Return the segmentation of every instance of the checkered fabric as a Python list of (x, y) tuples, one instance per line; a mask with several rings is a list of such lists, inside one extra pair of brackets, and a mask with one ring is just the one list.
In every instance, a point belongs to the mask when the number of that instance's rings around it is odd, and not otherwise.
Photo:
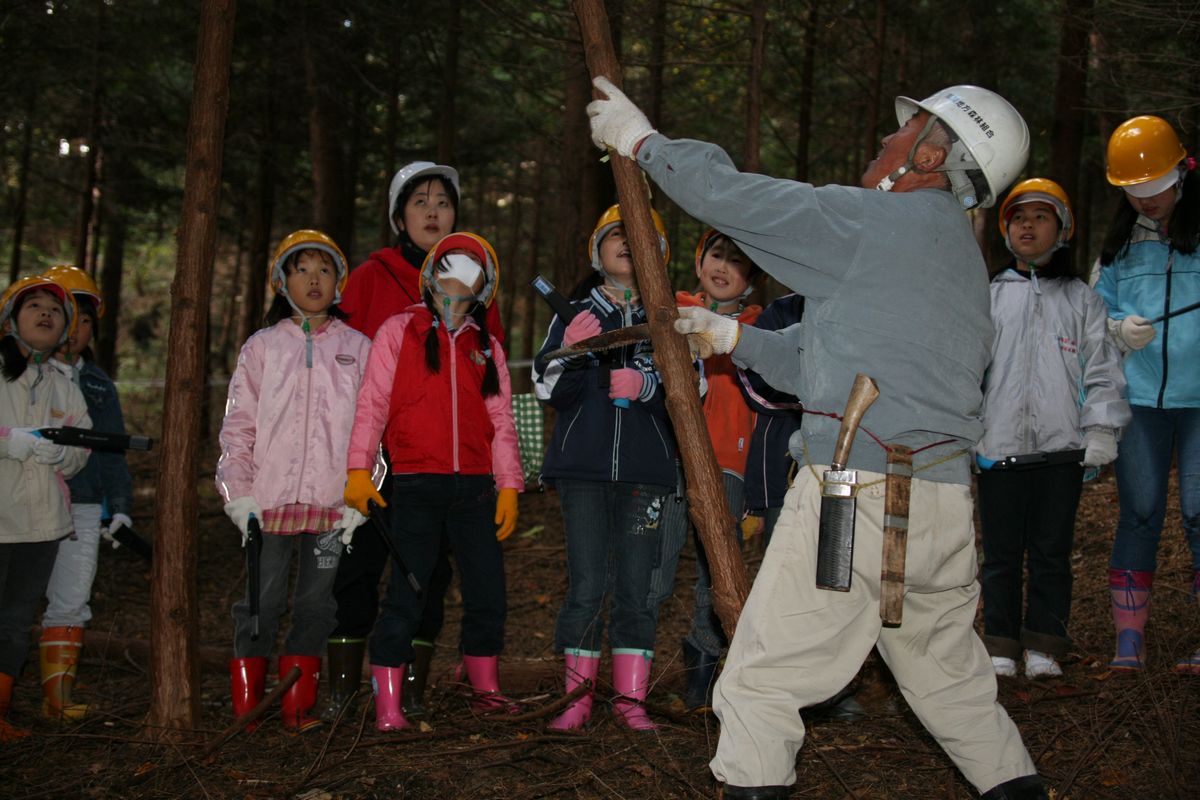
[(538, 482), (544, 459), (544, 418), (543, 409), (533, 393), (514, 394), (512, 400), (513, 412), (518, 439), (519, 452), (526, 484)]

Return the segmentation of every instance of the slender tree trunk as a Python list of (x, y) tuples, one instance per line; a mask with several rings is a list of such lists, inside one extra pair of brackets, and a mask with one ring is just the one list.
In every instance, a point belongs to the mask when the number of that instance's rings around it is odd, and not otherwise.
[[(243, 300), (238, 328), (237, 343), (238, 349), (260, 325), (264, 312), (266, 288), (268, 276), (271, 232), (273, 217), (275, 182), (274, 168), (268, 150), (268, 145), (271, 140), (268, 136), (260, 145), (255, 199), (252, 211), (251, 231), (248, 252), (248, 265), (242, 276), (241, 293)], [(274, 130), (273, 114), (274, 110), (269, 102), (265, 106), (266, 131)]]
[(337, 27), (331, 20), (331, 10), (318, 2), (305, 4), (303, 40), (303, 54), (307, 91), (309, 99), (309, 139), (313, 184), (313, 218), (316, 226), (339, 243), (350, 239), (348, 220), (345, 211), (345, 161), (341, 147), (344, 130), (342, 115), (334, 93), (339, 90), (326, 71), (327, 38)]
[(398, 161), (397, 141), (399, 129), (399, 97), (403, 72), (401, 67), (400, 48), (397, 40), (389, 50), (389, 91), (385, 130), (386, 173), (381, 188), (381, 221), (379, 247), (387, 247), (393, 242), (395, 237), (391, 229), (389, 198), (390, 181), (399, 168)]
[(593, 225), (603, 210), (614, 201), (612, 173), (600, 161), (591, 140), (585, 109), (592, 98), (590, 77), (580, 49), (569, 48), (566, 54), (562, 147), (560, 158), (559, 215), (554, 281), (564, 294), (568, 293), (586, 270), (590, 269), (586, 247)]
[(246, 249), (246, 230), (243, 224), (238, 231), (233, 273), (230, 277), (229, 288), (223, 300), (224, 306), (220, 313), (221, 335), (219, 343), (212, 355), (223, 374), (229, 376), (232, 372), (232, 361), (236, 360), (237, 351), (234, 340), (240, 324), (240, 318), (237, 312), (237, 303), (244, 282), (242, 276), (245, 271)]
[(874, 47), (870, 65), (870, 90), (868, 94), (868, 105), (866, 113), (866, 132), (864, 144), (863, 159), (858, 166), (859, 173), (873, 157), (878, 148), (879, 130), (878, 126), (882, 99), (882, 83), (884, 67), (884, 49), (886, 37), (886, 0), (875, 0), (875, 24), (873, 36)]
[(173, 282), (160, 468), (156, 490), (154, 558), (150, 607), (152, 641), (151, 662), (151, 701), (146, 733), (153, 740), (175, 740), (181, 730), (195, 728), (199, 710), (199, 661), (197, 657), (196, 567), (198, 503), (196, 480), (199, 422), (206, 350), (205, 341), (213, 265), (215, 258), (224, 138), (236, 0), (203, 0), (189, 123), (187, 159), (181, 221), (177, 236), (177, 266)]
[(12, 254), (9, 273), (9, 284), (15, 282), (20, 276), (23, 239), (26, 217), (29, 175), (32, 152), (33, 128), (33, 114), (36, 102), (36, 92), (32, 90), (32, 83), (26, 97), (17, 180), (17, 194), (13, 218), (13, 231)]
[(443, 82), (440, 106), (437, 157), (439, 163), (453, 165), (456, 158), (456, 142), (457, 134), (456, 101), (460, 41), (462, 33), (462, 17), (460, 0), (449, 0), (447, 11), (448, 22), (446, 32), (445, 61), (443, 67)]
[[(531, 279), (538, 271), (541, 251), (543, 199), (544, 195), (545, 173), (543, 166), (546, 151), (543, 146), (538, 154), (534, 168), (533, 217), (531, 222), (530, 241), (526, 274)], [(540, 309), (531, 292), (525, 291), (520, 294), (523, 299), (524, 313), (517, 318), (525, 325), (520, 357), (527, 360), (532, 360), (536, 349), (541, 344), (543, 332), (537, 324)], [(523, 370), (523, 389), (528, 390), (531, 377), (528, 370)]]
[(814, 93), (813, 83), (815, 68), (815, 58), (818, 46), (820, 0), (810, 0), (804, 25), (805, 37), (798, 107), (798, 128), (795, 173), (796, 180), (810, 182), (809, 169), (809, 158), (811, 146)]
[(505, 304), (500, 308), (504, 315), (504, 329), (511, 342), (515, 320), (516, 298), (528, 295), (528, 279), (523, 276), (520, 255), (522, 240), (523, 210), (523, 196), (526, 180), (523, 167), (523, 159), (518, 156), (515, 164), (513, 184), (513, 199), (504, 249), (503, 261), (508, 267), (510, 278), (506, 281), (508, 288), (505, 294)]
[(665, 39), (667, 12), (666, 0), (653, 0), (650, 13), (652, 21), (651, 28), (651, 52), (649, 68), (649, 101), (647, 107), (650, 122), (662, 130), (664, 126), (663, 116)]
[(100, 152), (100, 129), (103, 85), (101, 76), (102, 68), (102, 49), (104, 44), (105, 4), (102, 0), (97, 0), (97, 17), (93, 40), (94, 52), (92, 67), (92, 82), (88, 132), (87, 139), (88, 152), (85, 156), (83, 182), (80, 198), (79, 219), (75, 263), (78, 268), (92, 273), (89, 260), (89, 245), (95, 222), (94, 196), (97, 184), (97, 162)]
[(104, 317), (99, 320), (99, 335), (96, 345), (98, 365), (114, 380), (118, 379), (119, 361), (117, 354), (121, 308), (121, 294), (126, 234), (125, 212), (109, 191), (109, 210), (100, 285), (105, 311)]
[(753, 0), (751, 8), (751, 55), (748, 85), (746, 95), (746, 133), (744, 157), (744, 170), (752, 172), (760, 172), (760, 164), (762, 97), (762, 83), (764, 63), (766, 27), (766, 0)]
[[(702, 412), (690, 353), (685, 339), (673, 330), (673, 321), (677, 318), (676, 303), (664, 270), (657, 266), (661, 260), (658, 238), (650, 217), (650, 206), (642, 174), (633, 160), (610, 152), (623, 212), (623, 218), (633, 254), (635, 270), (653, 341), (656, 365), (663, 377), (668, 410), (678, 441), (689, 443), (680, 450), (688, 486), (689, 512), (710, 561), (713, 606), (731, 640), (749, 588), (739, 545), (728, 533), (735, 524), (727, 507), (721, 475)], [(601, 0), (575, 0), (573, 6), (581, 28), (589, 68), (593, 75), (605, 75), (617, 85), (621, 83), (621, 69), (609, 39), (609, 29)]]
[[(1084, 110), (1087, 94), (1088, 37), (1093, 0), (1063, 0), (1063, 24), (1060, 40), (1051, 144), (1050, 177), (1060, 184), (1075, 204), (1079, 199), (1079, 176), (1085, 123)], [(1086, 255), (1086, 247), (1079, 247), (1072, 252), (1077, 272), (1083, 268), (1082, 258)]]

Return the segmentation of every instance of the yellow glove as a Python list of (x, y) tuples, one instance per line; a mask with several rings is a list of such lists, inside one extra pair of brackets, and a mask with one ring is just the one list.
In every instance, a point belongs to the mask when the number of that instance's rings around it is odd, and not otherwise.
[(765, 528), (765, 521), (764, 517), (747, 513), (742, 519), (740, 524), (743, 540), (748, 541), (755, 536), (762, 534)]
[(364, 515), (369, 515), (369, 509), (368, 502), (372, 500), (381, 507), (386, 507), (387, 503), (379, 493), (371, 479), (371, 471), (366, 469), (349, 469), (347, 475), (346, 486), (344, 492), (344, 500), (347, 505), (357, 510)]
[(511, 488), (502, 488), (498, 492), (494, 522), (498, 527), (495, 538), (499, 541), (505, 541), (515, 530), (518, 518), (518, 490)]

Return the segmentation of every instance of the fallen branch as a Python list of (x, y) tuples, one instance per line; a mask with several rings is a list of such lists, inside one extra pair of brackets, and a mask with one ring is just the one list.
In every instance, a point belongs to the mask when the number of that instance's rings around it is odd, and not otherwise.
[(595, 689), (592, 680), (586, 680), (572, 691), (550, 703), (523, 714), (499, 716), (494, 714), (487, 715), (490, 721), (498, 721), (513, 724), (518, 724), (547, 716), (564, 708), (589, 691)]
[(251, 711), (236, 720), (221, 732), (216, 738), (206, 745), (197, 758), (203, 762), (210, 757), (226, 742), (247, 726), (257, 721), (301, 676), (301, 669), (294, 665), (283, 678)]

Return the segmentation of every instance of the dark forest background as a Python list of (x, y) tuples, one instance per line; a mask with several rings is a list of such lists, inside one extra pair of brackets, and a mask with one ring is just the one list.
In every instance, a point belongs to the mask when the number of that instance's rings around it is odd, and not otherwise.
[[(244, 0), (238, 3), (208, 346), (213, 377), (229, 373), (240, 344), (262, 319), (268, 257), (281, 236), (299, 227), (320, 227), (336, 238), (355, 265), (391, 238), (385, 218), (387, 184), (396, 168), (416, 158), (453, 164), (463, 176), (460, 228), (480, 232), (495, 244), (505, 273), (501, 301), (516, 360), (540, 343), (546, 315), (525, 287), (535, 270), (567, 288), (587, 271), (583, 245), (599, 212), (615, 200), (610, 171), (589, 142), (583, 106), (591, 99), (575, 20), (566, 2)], [(1118, 194), (1103, 181), (1103, 145), (1114, 126), (1134, 113), (1157, 113), (1174, 123), (1190, 152), (1200, 149), (1200, 3), (1165, 0), (775, 1), (608, 0), (608, 9), (628, 91), (663, 132), (721, 143), (743, 168), (812, 182), (853, 184), (895, 122), (892, 98), (901, 93), (920, 98), (947, 84), (977, 82), (1013, 100), (1030, 124), (1034, 144), (1027, 175), (1048, 175), (1065, 185), (1082, 229), (1074, 250), (1081, 271), (1091, 262)], [(65, 261), (94, 272), (111, 309), (100, 325), (99, 361), (111, 373), (127, 379), (162, 376), (186, 149), (186, 131), (199, 17), (198, 3), (172, 0), (8, 0), (0, 5), (0, 266), (10, 279)], [(658, 197), (672, 239), (674, 284), (691, 289), (692, 250), (701, 227)], [(993, 209), (978, 222), (991, 258), (1000, 259)]]

